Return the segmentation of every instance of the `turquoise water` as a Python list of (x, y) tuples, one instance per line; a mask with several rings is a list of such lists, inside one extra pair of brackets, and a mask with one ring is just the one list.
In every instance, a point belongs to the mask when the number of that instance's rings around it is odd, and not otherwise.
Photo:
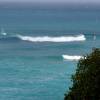
[[(72, 84), (70, 79), (71, 75), (75, 72), (77, 61), (64, 60), (62, 56), (63, 54), (68, 55), (83, 55), (89, 52), (90, 52), (93, 47), (99, 47), (100, 49), (100, 27), (99, 29), (100, 23), (100, 8), (92, 8), (88, 10), (89, 9), (79, 7), (79, 8), (73, 10), (72, 7), (66, 8), (68, 7), (59, 7), (51, 8), (40, 6), (40, 8), (35, 6), (26, 6), (20, 7), (9, 5), (5, 7), (6, 6), (0, 6), (0, 27), (3, 28), (7, 35), (3, 35), (1, 32), (0, 39), (0, 99), (3, 100), (59, 100), (63, 100), (65, 91), (68, 91), (69, 86)], [(80, 34), (84, 35), (84, 36), (86, 40), (84, 41), (73, 41), (72, 37), (75, 39), (80, 36)], [(68, 40), (69, 36), (71, 37), (71, 41), (65, 41), (59, 42), (62, 36)], [(96, 39), (94, 41), (93, 37), (93, 33), (95, 32)], [(50, 40), (49, 42), (47, 37), (46, 38), (46, 42), (44, 38), (45, 36), (48, 36)], [(29, 39), (23, 40), (24, 39), (26, 35)], [(56, 42), (53, 41), (54, 37), (58, 41)], [(19, 34), (21, 37), (23, 38), (19, 38)], [(38, 36), (40, 38), (37, 40)]]

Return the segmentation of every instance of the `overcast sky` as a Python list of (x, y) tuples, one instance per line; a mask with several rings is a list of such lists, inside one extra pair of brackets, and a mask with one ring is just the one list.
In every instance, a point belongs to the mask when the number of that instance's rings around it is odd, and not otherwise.
[(73, 2), (74, 4), (74, 2), (87, 3), (100, 3), (100, 0), (0, 0), (2, 2)]

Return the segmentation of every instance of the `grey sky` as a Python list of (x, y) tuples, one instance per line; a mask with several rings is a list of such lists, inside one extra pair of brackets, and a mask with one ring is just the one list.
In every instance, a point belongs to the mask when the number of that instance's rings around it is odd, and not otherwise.
[(74, 2), (87, 3), (100, 3), (100, 0), (0, 0), (2, 2), (73, 2), (74, 4)]

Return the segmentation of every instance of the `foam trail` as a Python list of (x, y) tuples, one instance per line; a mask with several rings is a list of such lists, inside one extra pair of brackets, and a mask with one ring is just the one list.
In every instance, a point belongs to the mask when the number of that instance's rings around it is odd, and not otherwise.
[(73, 61), (77, 61), (81, 59), (82, 57), (83, 59), (83, 56), (73, 55), (75, 56), (67, 55), (62, 55), (62, 57), (66, 60)]
[(70, 36), (66, 36), (52, 37), (47, 36), (35, 37), (27, 36), (17, 35), (18, 38), (25, 41), (36, 42), (68, 42), (81, 41), (85, 41), (86, 39), (84, 35)]

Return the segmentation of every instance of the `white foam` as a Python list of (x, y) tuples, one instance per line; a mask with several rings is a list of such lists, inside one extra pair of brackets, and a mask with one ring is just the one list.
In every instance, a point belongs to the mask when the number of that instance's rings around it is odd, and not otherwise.
[(4, 32), (5, 33), (0, 33), (5, 36), (8, 34)]
[(86, 39), (84, 35), (70, 36), (66, 36), (52, 37), (47, 36), (35, 37), (27, 36), (17, 35), (18, 38), (25, 41), (36, 42), (68, 42), (81, 41), (85, 41)]
[(82, 58), (84, 57), (82, 56), (76, 55), (70, 56), (72, 55), (62, 55), (62, 57), (66, 60), (73, 61), (77, 61), (81, 59)]

